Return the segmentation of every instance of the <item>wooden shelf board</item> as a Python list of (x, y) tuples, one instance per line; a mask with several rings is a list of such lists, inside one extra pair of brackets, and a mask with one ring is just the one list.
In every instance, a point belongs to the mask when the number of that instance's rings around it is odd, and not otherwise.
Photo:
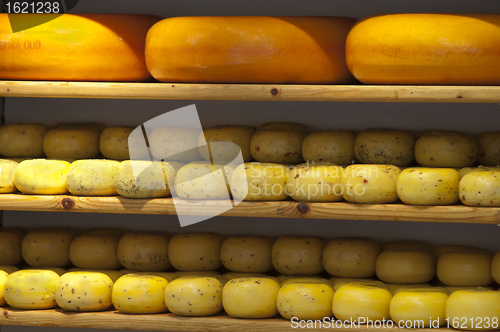
[[(470, 207), (462, 205), (442, 206), (416, 206), (400, 204), (353, 204), (344, 202), (328, 203), (315, 203), (297, 202), (289, 201), (243, 202), (222, 214), (222, 216), (243, 217), (290, 218), (323, 219), (356, 220), (410, 221), (421, 222), (464, 223), (489, 224), (500, 224), (500, 208), (476, 207)], [(40, 195), (0, 194), (0, 210), (47, 211), (62, 211), (106, 213), (153, 214), (176, 215), (176, 209), (172, 198), (142, 199), (129, 199), (117, 196), (107, 197), (82, 197), (67, 195)], [(216, 201), (182, 201), (184, 211), (188, 210), (190, 215), (216, 215), (223, 202)]]
[[(182, 317), (169, 314), (135, 315), (121, 314), (115, 311), (110, 311), (90, 313), (78, 313), (66, 312), (57, 309), (47, 310), (19, 310), (8, 308), (0, 308), (0, 325), (39, 326), (82, 328), (121, 329), (133, 330), (202, 332), (255, 332), (259, 331), (266, 332), (270, 331), (277, 332), (299, 330), (291, 327), (291, 322), (283, 318), (261, 319), (240, 319), (232, 318), (224, 314), (208, 317)], [(361, 325), (351, 327), (334, 329), (338, 331), (355, 331), (365, 332), (374, 330), (379, 331), (431, 331), (431, 329), (424, 329), (380, 328), (369, 327)], [(325, 326), (321, 328), (311, 328), (306, 331), (325, 331), (333, 329)], [(432, 329), (432, 330), (442, 332), (452, 332), (451, 328)]]
[(36, 97), (59, 98), (96, 98), (119, 99), (160, 99), (183, 100), (238, 100), (275, 101), (314, 101), (325, 102), (329, 101), (348, 102), (445, 102), (486, 103), (500, 103), (500, 86), (386, 86), (364, 85), (308, 85), (252, 84), (188, 84), (166, 83), (114, 83), (92, 82), (55, 82), (33, 81), (0, 81), (0, 97)]

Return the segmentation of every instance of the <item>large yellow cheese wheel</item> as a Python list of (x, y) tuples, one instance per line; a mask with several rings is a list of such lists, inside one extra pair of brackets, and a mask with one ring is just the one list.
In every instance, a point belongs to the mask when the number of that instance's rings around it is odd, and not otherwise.
[(320, 273), (323, 271), (322, 260), (323, 251), (325, 246), (325, 241), (323, 238), (310, 236), (303, 237), (299, 236), (282, 236), (275, 241), (272, 248), (272, 263), (275, 269), (282, 274), (293, 275), (310, 275)]
[(281, 287), (277, 295), (277, 309), (282, 316), (288, 320), (294, 318), (300, 320), (321, 320), (332, 315), (332, 304), (334, 293), (332, 286), (328, 283), (320, 281), (310, 281), (308, 282), (291, 282), (287, 283)]
[(70, 167), (70, 163), (60, 160), (54, 160), (37, 159), (33, 160), (27, 160), (23, 161), (16, 167), (14, 179), (15, 184), (18, 190), (25, 194), (41, 194), (54, 195), (67, 193), (66, 178)]
[(220, 268), (222, 265), (220, 261), (220, 252), (222, 241), (222, 236), (214, 233), (186, 233), (184, 234), (177, 234), (172, 237), (168, 246), (168, 255), (170, 262), (174, 268), (183, 271), (199, 271), (214, 270)]
[(22, 252), (22, 242), (24, 237), (23, 233), (15, 229), (9, 228), (0, 228), (0, 265), (17, 265), (23, 261)]
[(15, 177), (15, 170), (18, 164), (18, 162), (11, 160), (4, 159), (0, 159), (0, 193), (11, 193), (16, 191), (15, 183), (14, 179)]
[(151, 131), (148, 137), (151, 152), (155, 160), (162, 160), (188, 162), (204, 159), (200, 155), (198, 147), (198, 140), (201, 130), (189, 128), (173, 127), (157, 127)]
[(415, 144), (415, 159), (421, 166), (434, 167), (445, 167), (456, 168), (473, 166), (477, 159), (478, 151), (477, 143), (472, 136), (459, 132), (439, 130), (429, 130), (421, 133)]
[(494, 257), (493, 257), (491, 269), (492, 271), (492, 278), (498, 283), (500, 283), (500, 252), (498, 253), (496, 253)]
[(329, 162), (339, 165), (346, 165), (351, 164), (354, 158), (354, 147), (355, 133), (348, 131), (321, 131), (310, 134), (303, 140), (302, 147), (302, 156), (306, 161)]
[(368, 278), (375, 275), (375, 263), (380, 252), (379, 245), (372, 240), (348, 238), (338, 238), (330, 241), (324, 248), (322, 263), (326, 271), (330, 274), (337, 277), (362, 278)]
[[(44, 156), (43, 145), (43, 138), (48, 130), (47, 125), (36, 123), (26, 124), (11, 124), (0, 126), (0, 155), (7, 157), (28, 157), (35, 158)], [(5, 15), (0, 13), (0, 43), (1, 45), (2, 33), (2, 20)], [(0, 64), (0, 77), (2, 74), (2, 70), (1, 68), (4, 63)], [(0, 47), (0, 55), (5, 51)]]
[(371, 17), (361, 21), (350, 31), (346, 44), (346, 57), (349, 68), (355, 77), (363, 83), (372, 84), (396, 84), (493, 85), (500, 84), (500, 58), (496, 51), (500, 46), (500, 15), (462, 14), (396, 14)]
[(170, 237), (168, 234), (158, 232), (152, 233), (140, 232), (142, 233), (135, 232), (133, 233), (128, 233), (121, 237), (118, 246), (117, 251), (118, 259), (122, 265), (126, 268), (139, 271), (164, 271), (171, 267), (171, 265), (168, 259), (168, 244)]
[(316, 83), (345, 84), (353, 81), (345, 63), (345, 40), (348, 32), (354, 22), (352, 19), (333, 17), (248, 17), (179, 17), (166, 19), (158, 23), (149, 31), (146, 42), (146, 60), (149, 71), (157, 79), (163, 82), (260, 83)]
[(66, 229), (50, 228), (44, 228), (31, 231), (23, 238), (22, 245), (23, 258), (26, 263), (34, 267), (63, 267), (70, 264), (69, 253), (70, 244), (76, 235), (71, 231)]
[(69, 251), (69, 257), (72, 264), (79, 268), (92, 269), (118, 269), (122, 267), (117, 257), (118, 238), (111, 236), (85, 235), (78, 235), (71, 243)]
[(114, 184), (115, 177), (119, 163), (119, 162), (111, 160), (77, 160), (71, 164), (69, 172), (67, 173), (66, 184), (69, 192), (74, 195), (91, 196), (103, 196), (116, 195), (117, 193)]
[(175, 192), (180, 198), (200, 200), (207, 199), (229, 199), (229, 184), (233, 171), (233, 167), (229, 165), (224, 165), (213, 163), (209, 161), (200, 161), (196, 162), (191, 162), (179, 169), (175, 177)]
[(101, 131), (97, 127), (85, 124), (79, 124), (69, 125), (64, 124), (48, 131), (45, 135), (43, 141), (43, 149), (48, 158), (71, 159), (80, 159), (97, 158), (100, 152), (99, 147), (99, 143)]
[(49, 270), (20, 270), (9, 275), (4, 284), (4, 297), (8, 305), (16, 309), (47, 309), (56, 307), (55, 294), (56, 284), (59, 278), (58, 274)]
[(302, 154), (302, 146), (305, 136), (303, 133), (296, 131), (274, 130), (259, 130), (253, 134), (250, 144), (250, 151), (254, 159), (260, 162), (297, 164), (303, 161)]
[(273, 269), (271, 258), (272, 245), (274, 241), (272, 238), (263, 236), (230, 236), (221, 244), (221, 253), (220, 258), (222, 263), (228, 270), (238, 272), (252, 273), (267, 272)]
[(460, 182), (459, 187), (459, 196), (462, 203), (469, 206), (483, 206), (496, 207), (500, 206), (500, 171), (495, 171), (491, 172), (472, 172), (464, 176)]
[(415, 136), (409, 132), (398, 130), (370, 129), (360, 133), (356, 138), (354, 144), (354, 149), (355, 157), (361, 162), (367, 164), (383, 164), (401, 166), (406, 166), (412, 163), (414, 159)]
[(486, 166), (495, 166), (500, 165), (500, 131), (494, 132), (488, 132), (477, 135), (476, 140), (478, 144), (478, 156), (477, 160), (478, 164)]
[(482, 330), (491, 331), (500, 330), (500, 292), (492, 290), (476, 289), (474, 290), (463, 290), (457, 291), (450, 295), (446, 307), (446, 316), (450, 327), (462, 330)]
[[(255, 132), (255, 128), (248, 126), (220, 126), (206, 129), (200, 135), (198, 139), (198, 150), (203, 159), (217, 163), (224, 161), (234, 161), (240, 152), (244, 162), (248, 162), (254, 160), (250, 152), (250, 143), (252, 136)], [(205, 145), (205, 141), (208, 145), (208, 149)]]
[(6, 303), (4, 296), (5, 281), (6, 281), (9, 274), (9, 273), (6, 272), (2, 270), (0, 270), (0, 306), (4, 306)]
[(147, 314), (160, 313), (167, 310), (165, 303), (165, 292), (169, 282), (163, 277), (152, 275), (132, 274), (128, 274), (121, 277), (114, 283), (112, 291), (112, 302), (114, 306), (119, 312), (135, 314)]
[(55, 291), (55, 299), (58, 306), (67, 311), (101, 311), (106, 309), (112, 305), (111, 299), (113, 283), (112, 279), (107, 275), (103, 273), (82, 271), (80, 272), (70, 272), (66, 273), (60, 277), (57, 283)]
[(376, 263), (376, 273), (378, 278), (384, 282), (393, 283), (424, 283), (429, 281), (436, 275), (436, 262), (433, 255), (429, 252), (424, 250), (388, 250), (382, 252), (378, 257)]
[(99, 147), (100, 151), (105, 158), (116, 160), (123, 160), (130, 159), (129, 150), (129, 144), (128, 140), (130, 133), (136, 128), (129, 126), (111, 126), (113, 127), (108, 127), (103, 130), (100, 136)]
[(298, 165), (290, 169), (288, 175), (286, 188), (287, 194), (297, 201), (340, 201), (343, 199), (342, 194), (342, 185), (341, 181), (343, 170), (342, 166), (328, 165), (324, 161), (325, 165), (316, 165), (307, 163)]
[(441, 282), (447, 285), (454, 286), (483, 286), (488, 285), (493, 282), (492, 273), (491, 275), (492, 256), (490, 253), (481, 251), (456, 251), (444, 254), (439, 259), (437, 265), (437, 276)]
[(277, 164), (267, 163), (245, 163), (236, 167), (232, 175), (230, 185), (232, 194), (235, 199), (251, 201), (274, 200), (283, 200), (288, 197), (286, 191), (286, 187), (288, 172), (286, 166)]
[[(0, 53), (3, 60), (0, 65), (0, 75), (1, 79), (26, 80), (102, 81), (139, 81), (151, 79), (145, 66), (144, 52), (144, 41), (148, 30), (158, 19), (152, 16), (142, 15), (117, 15), (97, 14), (75, 15), (71, 14), (57, 15), (45, 15), (46, 21), (40, 25), (40, 17), (36, 14), (8, 14), (0, 14)], [(12, 33), (9, 19), (20, 26), (33, 26), (21, 32)]]

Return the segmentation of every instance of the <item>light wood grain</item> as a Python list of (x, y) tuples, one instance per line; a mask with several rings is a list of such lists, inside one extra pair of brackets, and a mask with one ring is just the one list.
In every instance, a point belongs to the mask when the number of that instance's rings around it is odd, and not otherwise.
[(492, 86), (384, 86), (362, 85), (278, 85), (248, 84), (188, 84), (166, 83), (113, 83), (91, 82), (49, 82), (27, 81), (0, 81), (0, 97), (37, 97), (60, 98), (107, 98), (130, 99), (160, 99), (183, 100), (248, 100), (271, 101), (338, 101), (346, 102), (350, 101), (359, 102), (448, 102), (485, 103), (500, 103), (500, 87)]
[[(470, 207), (462, 205), (442, 206), (415, 206), (400, 204), (353, 204), (344, 202), (330, 203), (310, 203), (290, 201), (269, 201), (265, 202), (243, 202), (222, 214), (222, 216), (243, 217), (292, 218), (323, 219), (405, 221), (489, 224), (500, 224), (500, 208), (476, 207)], [(66, 195), (39, 195), (1, 194), (0, 199), (0, 210), (47, 211), (58, 211), (108, 213), (153, 214), (177, 215), (176, 209), (172, 198), (152, 199), (128, 199), (121, 197), (81, 197)], [(189, 215), (206, 216), (214, 216), (222, 205), (222, 201), (189, 201), (185, 200), (180, 202)]]

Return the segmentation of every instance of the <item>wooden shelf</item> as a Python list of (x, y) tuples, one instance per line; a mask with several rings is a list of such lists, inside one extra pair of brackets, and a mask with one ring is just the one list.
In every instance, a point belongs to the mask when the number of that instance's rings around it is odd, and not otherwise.
[(61, 82), (17, 81), (0, 81), (0, 97), (36, 97), (59, 98), (94, 98), (117, 99), (160, 99), (183, 100), (234, 100), (241, 101), (245, 100), (268, 101), (312, 101), (325, 102), (329, 101), (348, 102), (432, 102), (491, 103), (500, 103), (500, 86), (383, 86), (361, 85), (305, 85), (221, 84), (134, 83)]
[[(500, 224), (500, 208), (470, 207), (462, 205), (442, 206), (415, 206), (400, 204), (353, 204), (344, 202), (330, 203), (310, 203), (290, 201), (268, 201), (264, 202), (243, 202), (222, 214), (222, 216), (243, 217), (292, 218), (323, 219), (360, 220), (410, 221), (419, 222), (464, 223), (489, 224)], [(62, 211), (106, 213), (153, 214), (176, 215), (176, 209), (172, 198), (150, 199), (128, 199), (121, 197), (81, 197), (66, 195), (39, 195), (1, 194), (0, 199), (0, 210), (47, 211)], [(223, 205), (221, 201), (186, 201), (181, 202), (190, 215), (217, 215), (216, 211)]]

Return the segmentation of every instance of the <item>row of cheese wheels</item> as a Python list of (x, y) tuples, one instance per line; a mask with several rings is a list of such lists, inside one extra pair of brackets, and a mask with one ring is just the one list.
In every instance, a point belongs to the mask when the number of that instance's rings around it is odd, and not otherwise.
[(480, 249), (463, 246), (439, 246), (431, 253), (429, 244), (417, 242), (399, 242), (386, 244), (381, 248), (373, 240), (340, 238), (327, 243), (323, 238), (317, 237), (282, 236), (275, 241), (271, 237), (257, 236), (230, 236), (224, 240), (221, 235), (213, 233), (191, 233), (177, 234), (172, 237), (164, 233), (128, 233), (124, 235), (120, 230), (88, 230), (75, 237), (73, 231), (62, 229), (40, 229), (29, 232), (26, 236), (16, 230), (6, 229), (0, 232), (1, 265), (17, 265), (24, 261), (32, 267), (62, 267), (72, 264), (78, 268), (91, 269), (118, 269), (122, 267), (137, 271), (164, 271), (172, 267), (181, 271), (197, 271), (216, 270), (223, 266), (232, 272), (260, 273), (269, 272), (275, 269), (278, 273), (290, 275), (311, 275), (326, 272), (335, 277), (368, 278), (376, 276), (383, 282), (396, 283), (423, 283), (431, 281), (436, 275), (443, 284), (454, 286), (486, 286), (495, 281), (500, 283), (500, 253), (493, 255)]
[[(157, 160), (172, 160), (186, 162), (201, 160), (212, 160), (216, 163), (235, 161), (240, 153), (244, 162), (253, 161), (289, 164), (297, 164), (305, 161), (328, 162), (340, 165), (348, 165), (354, 161), (367, 164), (385, 164), (399, 166), (409, 166), (416, 160), (421, 166), (434, 167), (470, 167), (477, 163), (484, 166), (495, 166), (500, 164), (500, 132), (482, 133), (475, 138), (464, 133), (452, 131), (430, 130), (422, 132), (417, 139), (411, 132), (400, 130), (369, 129), (358, 134), (348, 131), (323, 131), (312, 133), (308, 127), (299, 123), (274, 122), (261, 125), (258, 129), (248, 126), (223, 126), (199, 130), (171, 127), (160, 127), (152, 129), (147, 136), (152, 156)], [(145, 143), (142, 128), (126, 127), (109, 127), (103, 130), (96, 124), (60, 124), (51, 129), (41, 123), (33, 124), (11, 124), (0, 127), (0, 155), (10, 158), (33, 158), (44, 157), (62, 159), (80, 159), (97, 158), (100, 154), (109, 159), (121, 160), (130, 159), (148, 159), (149, 155)]]
[[(46, 23), (40, 25), (40, 18), (35, 15), (0, 14), (0, 50), (3, 60), (0, 64), (0, 78), (21, 80), (138, 81), (151, 80), (151, 76), (163, 82), (348, 84), (355, 82), (354, 77), (362, 82), (372, 84), (499, 84), (500, 59), (495, 51), (500, 45), (500, 15), (399, 14), (370, 17), (355, 24), (355, 19), (336, 17), (175, 17), (158, 22), (160, 18), (144, 15), (63, 15), (45, 16)], [(21, 34), (12, 32), (14, 26), (30, 27)]]

